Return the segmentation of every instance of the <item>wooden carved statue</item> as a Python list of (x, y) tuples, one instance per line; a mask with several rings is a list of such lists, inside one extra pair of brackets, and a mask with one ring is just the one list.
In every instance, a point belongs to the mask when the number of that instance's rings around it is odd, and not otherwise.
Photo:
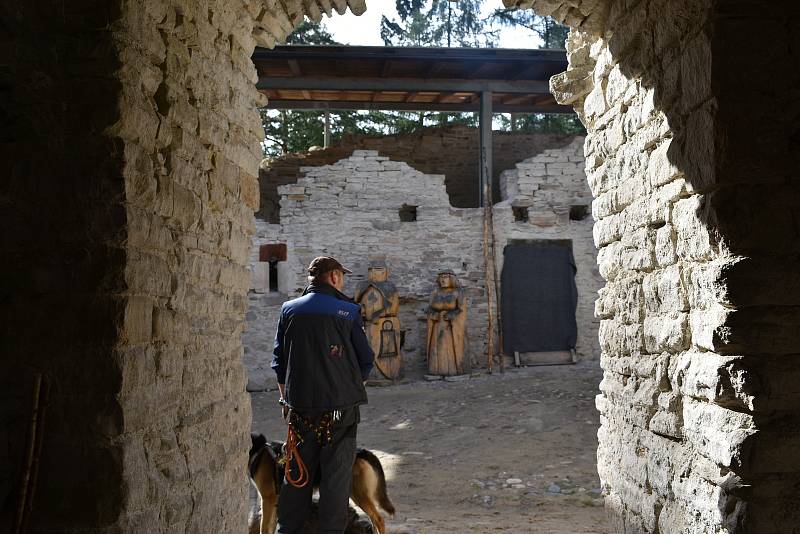
[(368, 270), (368, 280), (361, 282), (357, 287), (355, 293), (355, 300), (361, 305), (362, 315), (367, 336), (374, 353), (376, 367), (385, 378), (394, 379), (401, 377), (402, 367), (402, 357), (400, 351), (400, 322), (397, 316), (400, 302), (399, 294), (395, 285), (388, 280), (389, 270), (384, 266), (371, 266)]
[(437, 287), (433, 292), (427, 314), (428, 333), (427, 340), (428, 369), (430, 374), (437, 375), (458, 375), (466, 373), (465, 362), (465, 347), (467, 308), (466, 297), (458, 282), (454, 272), (448, 270), (439, 272), (437, 278)]

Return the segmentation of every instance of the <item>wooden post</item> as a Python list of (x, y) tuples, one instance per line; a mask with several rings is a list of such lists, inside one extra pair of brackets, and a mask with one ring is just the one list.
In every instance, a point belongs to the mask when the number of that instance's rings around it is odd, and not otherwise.
[(499, 300), (499, 285), (496, 273), (495, 239), (493, 226), (492, 161), (492, 94), (489, 90), (481, 93), (480, 102), (480, 158), (481, 204), (484, 209), (483, 240), (483, 247), (485, 270), (485, 284), (488, 308), (488, 316), (487, 363), (489, 373), (493, 371), (495, 339), (495, 327), (498, 331), (500, 372), (504, 372), (504, 366), (502, 342), (502, 327)]
[(479, 117), (480, 137), (480, 191), (479, 199), (484, 211), (483, 224), (483, 249), (485, 273), (485, 289), (487, 297), (487, 318), (488, 322), (487, 355), (487, 369), (490, 374), (493, 370), (494, 348), (494, 320), (492, 306), (494, 299), (494, 285), (492, 275), (494, 264), (494, 260), (490, 253), (493, 230), (492, 225), (492, 203), (491, 199), (492, 173), (492, 92), (485, 91), (480, 94), (480, 113)]
[(43, 438), (44, 411), (48, 403), (49, 383), (41, 373), (36, 373), (34, 383), (33, 402), (29, 426), (29, 432), (28, 447), (20, 487), (19, 497), (14, 530), (14, 534), (22, 534), (28, 531), (29, 523), (32, 512), (33, 502), (38, 476), (39, 461), (41, 454)]

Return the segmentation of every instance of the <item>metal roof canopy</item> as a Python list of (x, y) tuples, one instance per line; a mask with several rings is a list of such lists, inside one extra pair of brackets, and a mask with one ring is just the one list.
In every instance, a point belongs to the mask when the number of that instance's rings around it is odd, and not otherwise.
[(257, 88), (269, 98), (268, 107), (276, 109), (293, 109), (342, 110), (373, 109), (413, 111), (480, 112), (481, 94), (490, 93), (494, 113), (573, 113), (572, 107), (558, 105), (549, 91), (549, 78), (567, 68), (566, 53), (562, 50), (443, 48), (339, 46), (308, 46), (286, 45), (269, 49), (257, 48), (252, 57), (259, 76)]

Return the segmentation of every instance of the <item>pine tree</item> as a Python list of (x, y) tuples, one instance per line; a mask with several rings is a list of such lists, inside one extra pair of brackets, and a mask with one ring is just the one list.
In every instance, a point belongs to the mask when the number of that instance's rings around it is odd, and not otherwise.
[(497, 39), (497, 31), (491, 28), (489, 21), (480, 15), (483, 0), (461, 0), (454, 2), (447, 0), (396, 0), (397, 20), (382, 16), (380, 34), (386, 46), (486, 47), (495, 47)]
[(550, 17), (545, 17), (538, 15), (531, 10), (527, 9), (509, 8), (496, 9), (490, 18), (494, 22), (502, 26), (511, 27), (519, 27), (524, 28), (532, 32), (542, 39), (543, 43), (541, 48), (546, 49), (564, 49), (569, 30), (567, 26), (558, 23)]

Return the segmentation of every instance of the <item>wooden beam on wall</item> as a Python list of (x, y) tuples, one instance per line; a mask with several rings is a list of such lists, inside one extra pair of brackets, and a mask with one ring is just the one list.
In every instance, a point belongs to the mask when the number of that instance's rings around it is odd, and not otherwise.
[(299, 77), (303, 75), (302, 70), (299, 65), (299, 62), (295, 59), (288, 59), (287, 61), (290, 70), (294, 76)]
[[(469, 112), (479, 112), (479, 104), (475, 102), (407, 102), (365, 101), (330, 101), (298, 100), (271, 98), (266, 107), (275, 109), (314, 110), (381, 110), (414, 111)], [(571, 106), (549, 105), (524, 104), (512, 105), (497, 104), (492, 107), (495, 113), (538, 113), (561, 114), (571, 114), (575, 112)], [(376, 91), (375, 95), (381, 94)]]
[[(449, 113), (463, 112), (468, 113), (475, 113), (481, 110), (477, 102), (390, 102), (370, 100), (366, 101), (340, 100), (321, 101), (317, 100), (288, 100), (273, 98), (267, 104), (267, 108), (278, 109), (312, 109), (349, 110), (366, 110), (370, 109), (392, 111), (441, 111)], [(495, 113), (561, 113), (570, 114), (574, 113), (572, 106), (566, 106), (522, 103), (508, 106), (496, 103), (493, 107)]]
[(529, 80), (517, 81), (495, 80), (435, 79), (409, 78), (363, 78), (355, 77), (351, 78), (341, 77), (336, 78), (314, 77), (261, 77), (256, 85), (259, 90), (299, 90), (358, 91), (385, 90), (408, 91), (415, 91), (476, 92), (524, 93), (549, 95), (549, 85), (548, 81)]

